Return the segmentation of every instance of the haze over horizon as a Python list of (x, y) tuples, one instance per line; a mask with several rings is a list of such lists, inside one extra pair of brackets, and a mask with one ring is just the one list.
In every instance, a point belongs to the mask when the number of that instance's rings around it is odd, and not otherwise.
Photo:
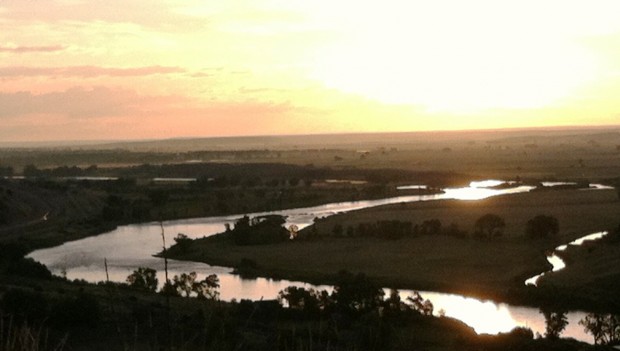
[(488, 0), (427, 2), (388, 0), (383, 2), (251, 0), (219, 2), (193, 0), (184, 2), (132, 0), (117, 4), (99, 1), (65, 0), (42, 2), (7, 0), (0, 2), (0, 141), (5, 142), (76, 140), (124, 140), (261, 135), (378, 132), (615, 125), (620, 122), (620, 103), (615, 94), (620, 88), (620, 3), (616, 1), (518, 1), (496, 2)]

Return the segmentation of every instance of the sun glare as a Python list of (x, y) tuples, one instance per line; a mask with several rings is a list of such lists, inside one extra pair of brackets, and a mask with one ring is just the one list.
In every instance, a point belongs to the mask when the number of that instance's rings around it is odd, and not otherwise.
[[(338, 26), (344, 31), (342, 37), (332, 46), (319, 53), (311, 76), (329, 87), (391, 104), (419, 105), (429, 111), (470, 112), (493, 108), (537, 108), (546, 106), (566, 97), (591, 79), (595, 73), (595, 62), (584, 47), (579, 46), (568, 33), (558, 32), (546, 21), (535, 21), (522, 7), (510, 12), (491, 4), (466, 5), (443, 1), (441, 6), (408, 2), (388, 1), (389, 6), (380, 9), (370, 6), (356, 6), (355, 17)], [(488, 5), (489, 13), (482, 10)]]

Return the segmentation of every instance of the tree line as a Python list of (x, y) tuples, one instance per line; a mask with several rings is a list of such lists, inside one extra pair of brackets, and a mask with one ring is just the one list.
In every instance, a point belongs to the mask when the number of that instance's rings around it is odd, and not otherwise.
[[(390, 240), (427, 235), (442, 235), (460, 238), (492, 239), (503, 236), (503, 231), (506, 225), (503, 218), (495, 214), (488, 213), (477, 219), (474, 225), (474, 230), (471, 234), (467, 231), (460, 228), (458, 224), (452, 223), (446, 226), (438, 219), (430, 219), (416, 225), (412, 221), (389, 220), (381, 220), (374, 222), (362, 222), (355, 225), (344, 226), (338, 222), (333, 226), (330, 234), (335, 237), (375, 237)], [(538, 215), (526, 221), (525, 236), (532, 239), (545, 238), (559, 233), (559, 223), (556, 217), (545, 215)], [(306, 238), (311, 239), (319, 236), (317, 231), (314, 227), (309, 229)], [(321, 220), (315, 218), (315, 223)]]

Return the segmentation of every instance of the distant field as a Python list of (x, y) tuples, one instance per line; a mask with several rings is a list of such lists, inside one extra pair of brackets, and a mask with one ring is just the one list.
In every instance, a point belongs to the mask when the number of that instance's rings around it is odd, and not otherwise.
[(0, 148), (0, 166), (11, 166), (18, 174), (27, 164), (33, 164), (40, 168), (67, 165), (85, 167), (92, 165), (103, 167), (131, 165), (146, 163), (155, 164), (197, 162), (242, 163), (280, 163), (322, 166), (344, 169), (357, 168), (386, 168), (425, 171), (456, 172), (478, 178), (498, 177), (505, 178), (533, 178), (584, 179), (597, 180), (617, 177), (620, 172), (620, 128), (546, 129), (448, 132), (281, 136), (160, 140), (42, 148)]
[[(454, 200), (419, 202), (376, 207), (334, 216), (317, 222), (318, 233), (330, 233), (337, 222), (345, 227), (363, 222), (382, 220), (397, 220), (421, 223), (425, 220), (440, 219), (445, 226), (455, 223), (462, 229), (473, 232), (475, 220), (487, 213), (497, 214), (505, 220), (506, 224), (502, 240), (511, 241), (521, 241), (524, 235), (524, 231), (527, 220), (539, 214), (551, 215), (559, 219), (560, 231), (555, 240), (559, 243), (567, 242), (589, 233), (615, 227), (620, 223), (620, 200), (615, 190), (550, 190), (494, 197), (477, 201), (468, 201)], [(534, 242), (533, 244), (552, 247), (553, 242)]]

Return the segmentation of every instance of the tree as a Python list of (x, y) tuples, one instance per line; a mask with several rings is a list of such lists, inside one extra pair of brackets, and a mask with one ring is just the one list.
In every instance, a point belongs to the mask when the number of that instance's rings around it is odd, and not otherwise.
[(219, 288), (219, 278), (214, 274), (207, 276), (203, 281), (197, 281), (197, 275), (195, 271), (188, 274), (183, 273), (179, 276), (175, 275), (171, 284), (171, 287), (167, 288), (167, 292), (171, 295), (176, 296), (181, 296), (190, 297), (192, 293), (195, 293), (198, 298), (205, 299), (217, 299), (219, 296), (219, 292), (215, 289)]
[(138, 289), (150, 291), (156, 291), (158, 284), (157, 272), (153, 269), (145, 267), (140, 267), (128, 276), (126, 280), (130, 285), (132, 287)]
[(490, 238), (502, 235), (502, 230), (505, 226), (505, 221), (499, 216), (494, 214), (488, 213), (479, 218), (475, 223), (476, 232), (479, 236)]
[(557, 218), (550, 216), (542, 215), (538, 215), (528, 221), (526, 227), (526, 235), (530, 238), (542, 238), (547, 237), (552, 234), (554, 235), (559, 232), (559, 224)]
[(410, 308), (414, 311), (418, 312), (423, 315), (431, 316), (434, 310), (434, 306), (430, 300), (424, 300), (420, 294), (415, 290), (411, 296), (407, 297), (407, 301), (409, 302)]
[(266, 215), (250, 218), (245, 216), (237, 220), (233, 229), (226, 232), (236, 245), (255, 245), (276, 243), (288, 240), (290, 233), (283, 225), (286, 221), (284, 216), (278, 215)]
[(545, 318), (546, 327), (545, 336), (550, 339), (557, 339), (562, 332), (566, 327), (568, 325), (567, 314), (565, 311), (553, 311), (542, 309), (541, 310)]
[(593, 335), (595, 344), (608, 345), (612, 345), (620, 342), (620, 316), (608, 314), (594, 314), (589, 314), (578, 323), (584, 327), (584, 331)]
[(179, 248), (181, 252), (186, 252), (191, 244), (192, 240), (186, 235), (182, 233), (178, 233), (178, 234), (174, 239), (174, 240), (176, 244)]
[(437, 235), (441, 234), (442, 224), (440, 220), (436, 219), (431, 219), (433, 220), (425, 220), (420, 227), (421, 234), (426, 235)]
[(179, 295), (185, 294), (186, 297), (189, 297), (193, 289), (197, 276), (195, 272), (188, 273), (190, 274), (182, 273), (180, 276), (176, 275), (173, 278), (173, 282), (172, 284), (175, 289)]
[(347, 271), (341, 271), (338, 275), (337, 280), (331, 296), (338, 307), (350, 312), (367, 312), (379, 306), (383, 302), (384, 291), (375, 285), (362, 273), (355, 275)]
[(317, 314), (321, 312), (321, 310), (326, 308), (329, 303), (329, 296), (325, 290), (319, 291), (312, 289), (307, 290), (302, 287), (290, 286), (279, 292), (278, 297), (279, 302), (283, 305), (286, 303), (289, 308), (302, 311), (308, 314)]
[(216, 290), (220, 287), (218, 275), (212, 274), (208, 276), (203, 280), (193, 284), (193, 291), (197, 294), (197, 298), (202, 299), (206, 299), (217, 300), (219, 297), (219, 291)]

